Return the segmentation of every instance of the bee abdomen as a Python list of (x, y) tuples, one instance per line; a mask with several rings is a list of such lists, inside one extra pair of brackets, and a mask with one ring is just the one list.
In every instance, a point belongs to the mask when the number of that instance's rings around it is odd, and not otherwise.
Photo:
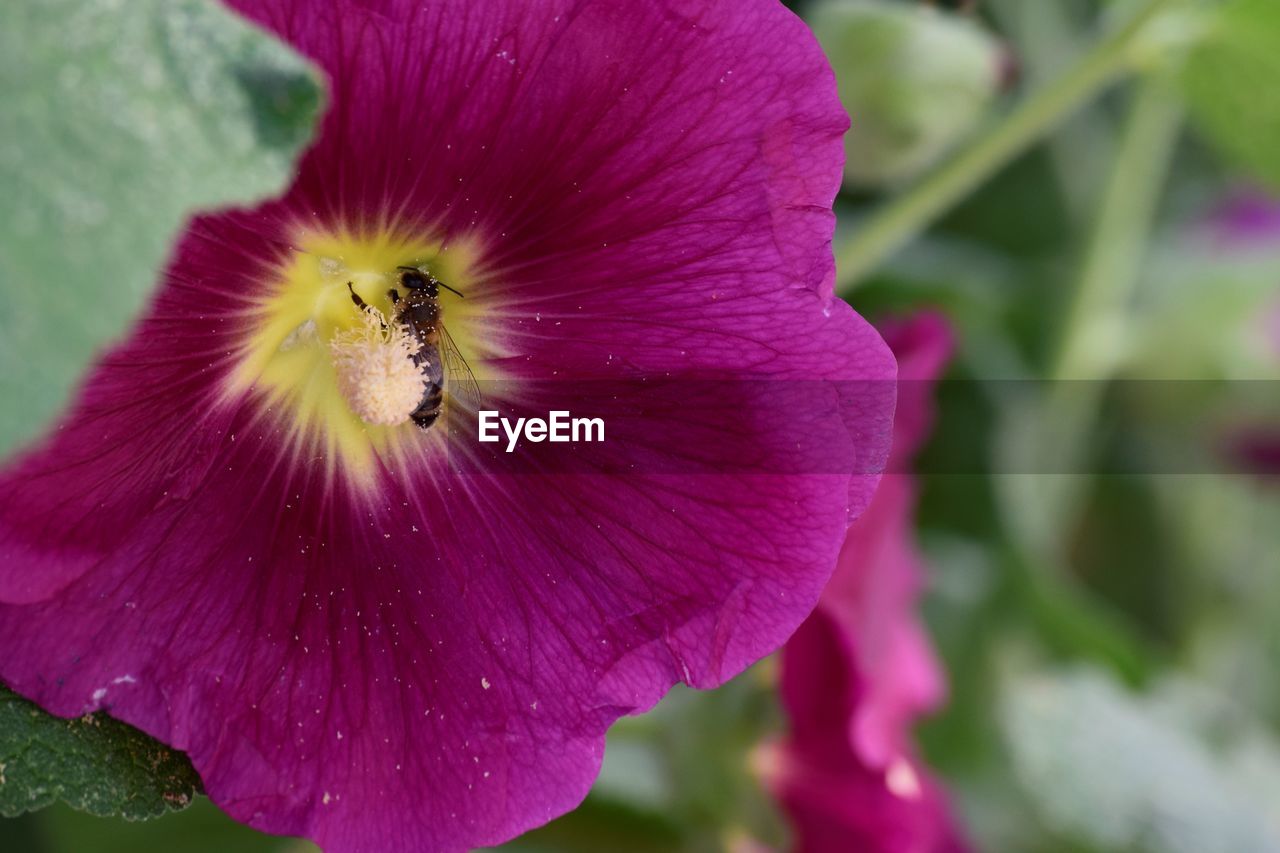
[(438, 418), (443, 407), (443, 386), (435, 383), (429, 385), (421, 403), (418, 407), (410, 416), (414, 423), (421, 428), (426, 429), (433, 425)]

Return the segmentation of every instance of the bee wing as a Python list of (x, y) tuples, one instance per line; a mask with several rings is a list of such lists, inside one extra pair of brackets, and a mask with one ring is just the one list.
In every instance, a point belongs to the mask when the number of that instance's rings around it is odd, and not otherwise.
[(483, 405), (483, 395), (473, 372), (454, 341), (444, 327), (439, 326), (439, 347), (443, 364), (445, 378), (446, 404), (451, 405), (456, 400), (464, 412), (477, 412)]

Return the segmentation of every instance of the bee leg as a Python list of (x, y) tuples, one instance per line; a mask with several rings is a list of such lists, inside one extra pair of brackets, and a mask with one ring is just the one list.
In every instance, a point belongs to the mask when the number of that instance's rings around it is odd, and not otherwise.
[(393, 288), (388, 291), (387, 295), (390, 300), (393, 307), (398, 303), (401, 297), (397, 289)]
[(351, 282), (348, 282), (347, 285), (354, 303), (361, 311), (366, 311), (369, 307), (359, 295), (354, 290)]
[(381, 314), (373, 310), (354, 290), (351, 282), (348, 282), (348, 287), (353, 301), (357, 307), (362, 312), (372, 312), (375, 317), (379, 318), (382, 328), (385, 330), (387, 326), (385, 319)]

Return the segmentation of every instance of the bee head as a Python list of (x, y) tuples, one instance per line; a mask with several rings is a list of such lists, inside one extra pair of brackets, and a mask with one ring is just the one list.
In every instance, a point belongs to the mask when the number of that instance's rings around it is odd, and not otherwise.
[(464, 296), (461, 292), (438, 280), (435, 276), (416, 267), (400, 266), (399, 284), (407, 289), (424, 291), (432, 297), (438, 296), (439, 288), (443, 287), (459, 297)]
[(431, 275), (413, 267), (400, 267), (399, 284), (407, 289), (424, 291), (431, 296), (435, 296), (438, 292), (439, 282)]

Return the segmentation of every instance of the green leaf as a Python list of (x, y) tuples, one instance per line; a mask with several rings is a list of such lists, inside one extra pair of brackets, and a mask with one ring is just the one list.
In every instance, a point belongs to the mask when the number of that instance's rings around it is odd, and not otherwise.
[(1097, 671), (1081, 670), (1012, 679), (1005, 692), (1001, 722), (1023, 790), (1052, 828), (1073, 840), (1107, 850), (1151, 851), (1155, 853), (1261, 853), (1280, 850), (1280, 826), (1274, 815), (1274, 793), (1280, 780), (1280, 753), (1262, 728), (1250, 725), (1225, 699), (1185, 682), (1167, 682), (1159, 691), (1144, 695), (1130, 694)]
[(0, 39), (0, 259), (0, 400), (0, 455), (33, 438), (58, 413), (95, 353), (122, 335), (152, 289), (175, 235), (193, 211), (251, 203), (281, 191), (292, 174), (296, 156), (310, 138), (324, 98), (316, 73), (293, 52), (211, 0), (6, 0)]
[(995, 39), (970, 18), (895, 0), (822, 0), (806, 16), (835, 69), (842, 101), (853, 122), (846, 139), (846, 178), (859, 185), (876, 187), (910, 180), (936, 162), (974, 128), (992, 102), (1001, 78), (1002, 52)]
[(1230, 0), (1221, 10), (1209, 33), (1190, 57), (1183, 76), (1184, 88), (1196, 123), (1200, 130), (1229, 160), (1275, 187), (1280, 189), (1280, 147), (1275, 143), (1280, 136), (1280, 4), (1272, 0)]
[(32, 703), (0, 687), (0, 815), (9, 817), (45, 807), (61, 799), (75, 808), (99, 816), (118, 816), (136, 820), (156, 817), (187, 807), (200, 789), (200, 780), (186, 756), (163, 746), (132, 727), (97, 712), (71, 721), (53, 717)]

